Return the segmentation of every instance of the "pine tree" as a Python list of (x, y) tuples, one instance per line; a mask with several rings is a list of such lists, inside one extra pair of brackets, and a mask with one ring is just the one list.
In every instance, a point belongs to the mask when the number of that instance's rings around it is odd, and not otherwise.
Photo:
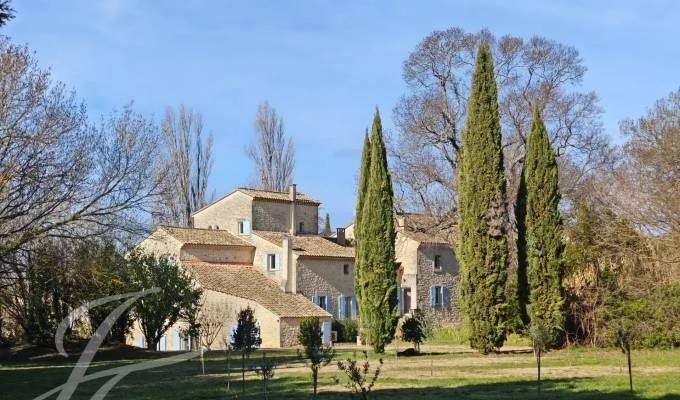
[[(359, 282), (361, 282), (361, 271), (364, 264), (363, 259), (364, 252), (362, 246), (363, 245), (362, 224), (363, 205), (365, 200), (370, 175), (369, 171), (371, 156), (371, 146), (368, 134), (368, 130), (366, 130), (364, 139), (358, 183), (356, 207), (355, 211), (354, 230), (355, 255), (354, 278), (354, 286), (360, 320), (361, 320), (361, 299), (362, 291)], [(360, 326), (360, 337), (364, 337), (363, 332)]]
[(379, 113), (376, 109), (373, 123), (370, 143), (371, 149), (368, 186), (363, 201), (361, 221), (360, 251), (364, 254), (360, 255), (361, 267), (359, 289), (362, 293), (360, 299), (360, 308), (361, 323), (369, 343), (377, 353), (383, 353), (386, 345), (392, 341), (396, 327), (396, 308), (397, 304), (396, 291), (395, 251), (394, 244), (395, 236), (393, 210), (393, 192), (388, 166)]
[(331, 227), (329, 214), (327, 213), (326, 212), (324, 227), (322, 234), (326, 237), (330, 237), (332, 232)]
[(507, 239), (505, 229), (507, 225), (507, 214), (505, 208), (505, 195), (506, 189), (501, 142), (501, 131), (495, 78), (491, 53), (488, 45), (483, 43), (479, 49), (468, 104), (466, 127), (463, 131), (458, 169), (459, 221), (461, 240), (458, 254), (461, 266), (461, 287), (463, 305), (470, 328), (470, 345), (484, 354), (497, 349), (505, 342), (507, 309), (506, 289)]
[(526, 188), (525, 210), (523, 224), (523, 242), (526, 246), (525, 256), (527, 291), (527, 314), (532, 322), (541, 323), (551, 330), (551, 345), (555, 345), (563, 329), (565, 320), (564, 305), (564, 295), (562, 287), (564, 245), (562, 235), (562, 225), (559, 207), (560, 195), (558, 185), (558, 167), (555, 153), (551, 146), (546, 128), (541, 118), (538, 108), (534, 108), (532, 125), (527, 141), (522, 177)]

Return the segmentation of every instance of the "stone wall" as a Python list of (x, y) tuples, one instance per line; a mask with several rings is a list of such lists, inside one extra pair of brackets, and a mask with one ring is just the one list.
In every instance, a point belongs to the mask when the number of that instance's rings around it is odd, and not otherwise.
[[(286, 202), (282, 202), (259, 200), (253, 200), (253, 229), (257, 230), (281, 232), (290, 232), (290, 203)], [(304, 228), (304, 233), (318, 234), (318, 206), (314, 205), (300, 204), (296, 204), (296, 232), (300, 222), (303, 222)]]
[(230, 263), (243, 264), (251, 264), (254, 249), (248, 247), (226, 246), (198, 245), (184, 245), (181, 250), (181, 260)]
[[(462, 316), (458, 308), (459, 289), (459, 271), (458, 264), (453, 251), (448, 245), (433, 245), (421, 244), (417, 253), (418, 264), (417, 293), (414, 297), (416, 299), (418, 309), (423, 313), (433, 316), (436, 325), (444, 325), (462, 322)], [(447, 288), (448, 294), (447, 303), (443, 306), (431, 306), (430, 297), (430, 286), (442, 286)], [(441, 271), (435, 271), (433, 266), (435, 255), (440, 255), (442, 267)]]
[(219, 227), (219, 229), (228, 231), (238, 235), (238, 222), (242, 220), (252, 221), (252, 205), (253, 201), (251, 197), (241, 192), (235, 191), (212, 204), (208, 207), (194, 214), (193, 219), (194, 227), (199, 228)]
[[(330, 303), (330, 312), (334, 318), (338, 318), (338, 298), (341, 294), (346, 297), (354, 295), (353, 278), (353, 272), (354, 262), (351, 260), (327, 258), (322, 259), (316, 258), (297, 258), (297, 292), (310, 299), (315, 295), (324, 296), (328, 296)], [(344, 275), (344, 266), (346, 263), (349, 267), (348, 274)]]

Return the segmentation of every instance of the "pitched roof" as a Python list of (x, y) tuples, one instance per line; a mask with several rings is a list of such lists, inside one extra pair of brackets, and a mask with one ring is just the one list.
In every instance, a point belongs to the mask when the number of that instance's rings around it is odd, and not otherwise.
[(438, 220), (430, 216), (424, 214), (410, 213), (397, 213), (396, 218), (397, 222), (396, 227), (397, 234), (401, 234), (417, 242), (427, 244), (442, 244), (451, 245), (450, 237), (453, 232), (453, 228), (441, 226)]
[[(254, 198), (255, 199), (274, 201), (290, 202), (290, 196), (289, 192), (283, 192), (263, 190), (248, 188), (237, 188), (236, 190)], [(296, 203), (305, 204), (317, 205), (321, 204), (319, 201), (301, 192), (296, 192)]]
[(330, 314), (300, 294), (286, 293), (272, 280), (251, 266), (215, 264), (204, 263), (187, 266), (194, 274), (199, 283), (203, 288), (254, 301), (270, 311), (280, 317), (315, 317), (330, 318)]
[[(192, 211), (191, 215), (194, 215), (208, 208), (236, 192), (240, 192), (251, 197), (251, 198), (255, 199), (280, 202), (290, 202), (289, 196), (290, 196), (289, 192), (285, 192), (271, 191), (256, 189), (242, 187), (234, 190), (206, 205), (196, 210)], [(298, 204), (320, 205), (321, 202), (301, 192), (296, 192), (296, 200)]]
[(293, 252), (299, 256), (323, 258), (343, 258), (352, 259), (355, 257), (354, 248), (349, 246), (343, 246), (339, 245), (333, 241), (318, 235), (308, 235), (300, 234), (293, 236), (283, 232), (257, 231), (253, 231), (254, 234), (279, 246), (281, 246), (284, 237), (291, 237)]
[(225, 246), (243, 246), (252, 247), (251, 244), (237, 237), (225, 230), (207, 229), (181, 227), (164, 225), (159, 225), (159, 228), (177, 240), (184, 244), (212, 245)]

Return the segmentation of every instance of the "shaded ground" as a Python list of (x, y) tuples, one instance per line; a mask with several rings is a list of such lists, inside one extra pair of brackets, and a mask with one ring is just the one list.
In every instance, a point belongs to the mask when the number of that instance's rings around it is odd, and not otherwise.
[[(586, 349), (574, 349), (551, 352), (544, 359), (542, 394), (537, 393), (533, 355), (520, 348), (507, 353), (483, 356), (455, 346), (423, 346), (425, 354), (407, 358), (396, 358), (396, 347), (381, 356), (370, 354), (371, 365), (376, 365), (378, 356), (384, 358), (384, 367), (371, 399), (516, 399), (680, 399), (680, 350), (639, 351), (633, 354), (636, 394), (628, 394), (625, 358), (619, 351), (597, 351)], [(231, 372), (227, 374), (227, 362), (225, 353), (215, 352), (206, 355), (206, 375), (201, 375), (201, 363), (195, 360), (152, 370), (136, 372), (123, 379), (108, 395), (106, 399), (262, 399), (262, 383), (254, 373), (247, 373), (246, 394), (241, 396), (240, 360), (237, 356), (230, 358)], [(0, 354), (0, 399), (31, 399), (65, 382), (77, 357), (64, 358), (47, 349), (23, 348)], [(270, 387), (270, 399), (308, 399), (310, 395), (310, 372), (292, 349), (267, 352), (267, 357), (277, 359), (279, 366)], [(127, 348), (111, 348), (101, 350), (87, 374), (123, 365), (131, 365), (144, 360), (166, 357), (178, 353), (159, 353)], [(332, 364), (323, 368), (320, 377), (320, 399), (348, 399), (346, 381)], [(88, 399), (105, 382), (105, 378), (82, 384), (73, 399)], [(339, 346), (337, 359), (361, 355), (361, 348)], [(258, 351), (248, 362), (248, 367), (256, 364), (262, 355)], [(78, 351), (78, 345), (69, 350)]]

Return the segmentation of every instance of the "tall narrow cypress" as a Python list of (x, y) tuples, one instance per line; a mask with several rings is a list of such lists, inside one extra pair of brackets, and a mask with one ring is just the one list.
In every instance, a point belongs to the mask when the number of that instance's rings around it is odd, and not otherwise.
[(504, 175), (503, 156), (501, 142), (501, 130), (497, 98), (497, 90), (491, 53), (487, 44), (483, 43), (479, 49), (468, 102), (466, 126), (463, 131), (458, 169), (458, 178), (460, 245), (458, 254), (461, 267), (461, 289), (463, 304), (470, 330), (470, 345), (485, 354), (501, 347), (506, 337), (507, 300), (506, 295), (507, 265), (507, 238), (505, 229), (507, 225), (507, 213), (505, 207), (506, 184)]
[[(355, 210), (354, 229), (355, 255), (354, 280), (355, 295), (357, 302), (360, 319), (362, 319), (362, 313), (361, 300), (362, 288), (360, 284), (362, 282), (361, 275), (361, 271), (364, 264), (363, 259), (364, 254), (363, 249), (362, 221), (363, 209), (370, 176), (371, 145), (369, 139), (368, 130), (366, 130), (365, 135), (362, 153), (358, 182), (356, 206)], [(363, 334), (360, 336), (363, 338)]]
[(532, 127), (527, 140), (522, 176), (526, 189), (526, 205), (523, 222), (524, 233), (526, 274), (528, 286), (528, 296), (527, 313), (531, 321), (540, 323), (551, 329), (551, 344), (556, 344), (565, 322), (564, 303), (564, 295), (562, 286), (563, 268), (563, 254), (564, 246), (562, 234), (562, 223), (559, 208), (560, 194), (558, 184), (558, 167), (555, 153), (551, 146), (548, 134), (537, 107), (533, 111)]
[(382, 353), (386, 345), (392, 341), (396, 327), (397, 287), (395, 265), (395, 236), (393, 210), (393, 191), (388, 166), (379, 113), (377, 109), (373, 121), (370, 144), (371, 150), (368, 184), (361, 212), (361, 233), (359, 238), (360, 264), (360, 277), (359, 288), (361, 292), (359, 307), (362, 327), (370, 344), (375, 352)]

